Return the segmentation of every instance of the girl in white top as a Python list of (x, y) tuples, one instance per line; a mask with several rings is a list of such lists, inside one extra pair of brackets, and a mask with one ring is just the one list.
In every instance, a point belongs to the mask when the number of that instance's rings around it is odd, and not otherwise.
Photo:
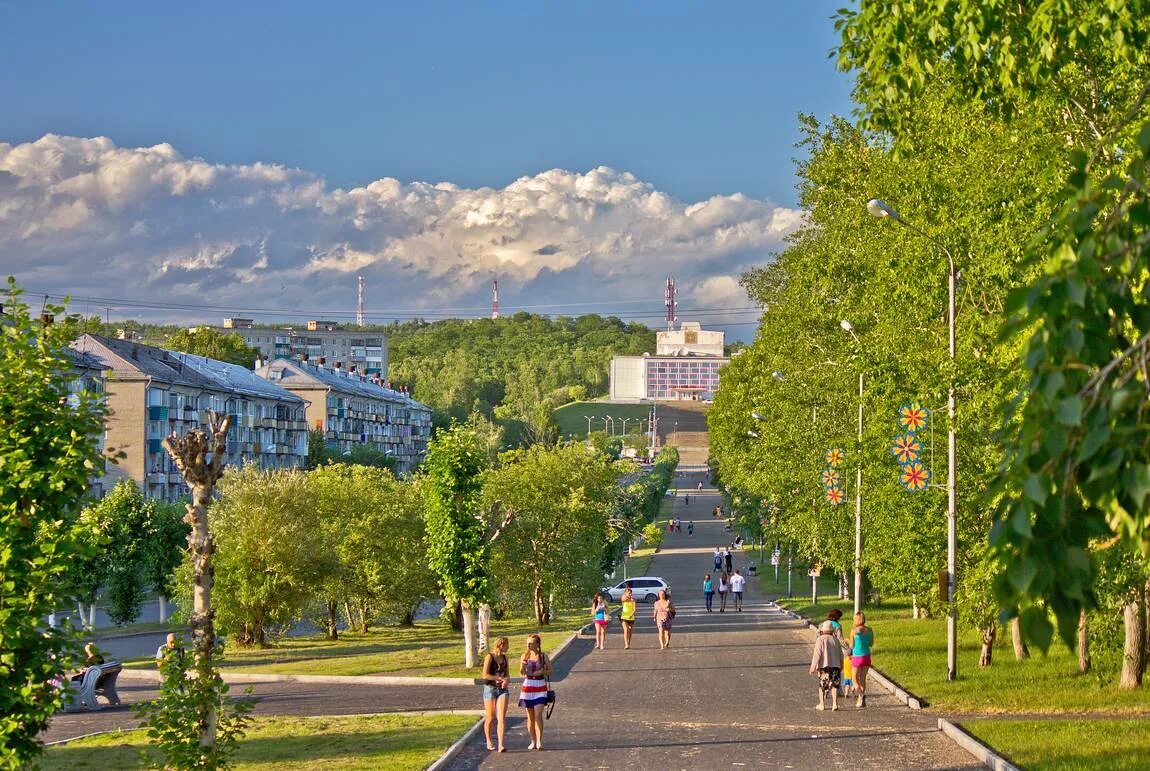
[(720, 612), (724, 612), (727, 600), (728, 592), (730, 587), (727, 572), (722, 572), (720, 575), (718, 590), (720, 599)]

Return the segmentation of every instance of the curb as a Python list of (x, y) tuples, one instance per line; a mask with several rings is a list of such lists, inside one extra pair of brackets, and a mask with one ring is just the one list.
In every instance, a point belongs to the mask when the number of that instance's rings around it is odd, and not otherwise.
[[(248, 683), (252, 682), (273, 683), (293, 683), (387, 685), (400, 685), (475, 686), (479, 681), (474, 678), (448, 678), (401, 676), (354, 676), (298, 675), (255, 673), (225, 673), (220, 674), (225, 683)], [(157, 683), (157, 674), (152, 670), (124, 668), (119, 675), (121, 679), (137, 681), (145, 680)]]
[[(448, 766), (479, 733), (482, 729), (484, 718), (480, 718), (462, 737), (453, 744), (432, 764), (428, 767), (427, 771), (440, 771)], [(574, 642), (579, 637), (582, 629), (571, 634), (550, 656), (553, 661), (557, 660)]]
[(939, 729), (957, 744), (983, 763), (989, 768), (999, 771), (1020, 771), (1020, 769), (1012, 764), (959, 726), (943, 718), (938, 718)]

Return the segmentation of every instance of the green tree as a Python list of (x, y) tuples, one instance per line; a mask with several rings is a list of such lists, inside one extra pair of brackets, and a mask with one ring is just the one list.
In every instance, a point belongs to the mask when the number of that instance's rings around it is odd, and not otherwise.
[[(77, 659), (78, 647), (72, 630), (46, 627), (43, 620), (53, 609), (71, 600), (61, 580), (72, 560), (85, 556), (84, 544), (87, 526), (78, 519), (79, 504), (88, 490), (89, 477), (103, 464), (96, 444), (104, 414), (98, 395), (84, 392), (71, 399), (67, 329), (33, 320), (12, 277), (0, 322), (0, 634), (0, 765), (11, 768), (29, 766), (42, 748), (37, 738), (64, 700), (56, 684)], [(48, 305), (47, 312), (60, 314), (65, 309)]]
[(490, 599), (491, 590), (489, 562), (490, 545), (503, 526), (495, 527), (482, 501), (483, 475), (490, 465), (489, 450), (484, 436), (471, 426), (453, 423), (450, 428), (440, 431), (430, 443), (424, 466), (426, 477), (422, 486), (425, 496), (424, 513), (426, 528), (428, 566), (437, 577), (448, 609), (458, 605), (463, 622), (465, 667), (476, 666), (474, 608)]
[(157, 593), (160, 604), (160, 621), (167, 620), (167, 601), (173, 594), (174, 573), (183, 561), (191, 528), (185, 518), (186, 504), (157, 502), (152, 503), (152, 515), (148, 524), (148, 535), (144, 547), (142, 560), (145, 583)]
[(502, 586), (528, 588), (537, 622), (550, 623), (552, 597), (566, 601), (587, 598), (601, 582), (601, 557), (612, 536), (608, 524), (618, 492), (616, 483), (623, 469), (604, 455), (578, 442), (550, 448), (537, 444), (517, 454), (513, 461), (488, 473), (483, 496), (489, 507), (502, 506), (515, 517), (496, 546), (495, 565)]
[(214, 359), (250, 368), (260, 353), (259, 349), (248, 346), (242, 337), (235, 333), (223, 332), (204, 325), (190, 329), (182, 329), (168, 336), (164, 342), (163, 347), (173, 350)]
[(106, 496), (88, 507), (85, 514), (101, 531), (101, 545), (94, 563), (84, 563), (82, 569), (87, 573), (100, 577), (103, 586), (107, 614), (114, 624), (129, 624), (137, 618), (145, 597), (147, 582), (145, 557), (151, 534), (151, 523), (155, 516), (156, 503), (145, 498), (138, 485), (130, 479), (121, 479)]

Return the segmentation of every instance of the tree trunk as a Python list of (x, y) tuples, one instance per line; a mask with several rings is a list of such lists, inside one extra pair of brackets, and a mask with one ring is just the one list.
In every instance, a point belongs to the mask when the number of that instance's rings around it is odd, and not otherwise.
[(461, 618), (459, 603), (448, 604), (446, 603), (445, 614), (452, 632), (461, 632), (463, 629)]
[(542, 624), (546, 609), (546, 605), (542, 595), (542, 587), (540, 583), (536, 583), (533, 589), (533, 601), (535, 618), (537, 623)]
[(463, 632), (465, 649), (464, 653), (465, 657), (465, 667), (469, 669), (476, 666), (475, 629), (475, 622), (473, 609), (468, 601), (460, 600), (460, 615), (463, 626)]
[(1077, 638), (1078, 648), (1078, 671), (1083, 674), (1087, 673), (1091, 670), (1092, 664), (1089, 647), (1088, 625), (1086, 612), (1084, 608), (1080, 613)]
[(489, 636), (491, 616), (491, 609), (490, 605), (486, 603), (482, 603), (479, 607), (477, 628), (478, 634), (478, 650), (481, 652), (489, 648)]
[(338, 640), (338, 620), (337, 616), (338, 606), (337, 601), (333, 599), (329, 599), (325, 601), (325, 613), (326, 639), (331, 640)]
[(919, 607), (917, 601), (917, 594), (912, 594), (912, 618), (916, 620), (920, 618), (920, 614)]
[(168, 615), (167, 598), (162, 593), (158, 595), (159, 611), (159, 619), (160, 623), (166, 622)]
[(88, 630), (94, 630), (96, 626), (96, 614), (97, 606), (94, 599), (93, 602), (89, 604), (88, 608), (89, 614), (89, 618), (86, 625)]
[(985, 667), (990, 666), (992, 662), (993, 648), (997, 633), (997, 625), (992, 623), (988, 626), (984, 627), (980, 630), (982, 645), (979, 662), (980, 666)]
[(345, 615), (347, 627), (347, 629), (363, 633), (353, 613), (353, 609), (349, 600), (345, 598), (343, 605), (343, 610)]
[(1016, 616), (1011, 621), (1011, 633), (1013, 649), (1016, 660), (1024, 660), (1030, 657), (1029, 651), (1021, 632), (1020, 617)]
[(1119, 689), (1133, 689), (1141, 686), (1146, 662), (1146, 621), (1143, 606), (1144, 598), (1142, 589), (1140, 586), (1137, 591), (1133, 592), (1124, 608), (1125, 639)]

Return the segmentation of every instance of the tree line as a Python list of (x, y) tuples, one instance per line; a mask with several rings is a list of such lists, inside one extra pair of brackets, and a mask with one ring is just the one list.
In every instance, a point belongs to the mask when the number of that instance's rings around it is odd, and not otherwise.
[[(1080, 668), (1127, 687), (1140, 685), (1147, 658), (1147, 598), (1150, 593), (1150, 463), (1144, 414), (1150, 383), (1145, 365), (1150, 325), (1145, 285), (1150, 215), (1146, 182), (1150, 139), (1150, 22), (1125, 4), (1068, 2), (1031, 9), (1004, 2), (960, 0), (912, 9), (865, 1), (838, 14), (840, 66), (854, 72), (861, 119), (800, 117), (806, 159), (799, 164), (799, 195), (808, 219), (773, 262), (742, 277), (747, 291), (764, 309), (758, 338), (726, 368), (710, 421), (716, 471), (748, 527), (758, 528), (836, 573), (854, 570), (854, 477), (862, 467), (864, 566), (870, 584), (884, 592), (914, 596), (927, 611), (937, 610), (936, 580), (945, 560), (946, 399), (952, 384), (957, 397), (958, 603), (960, 618), (980, 633), (987, 665), (1001, 624), (1013, 625), (1017, 656), (1027, 655), (1023, 640), (1046, 649), (1055, 635), (1079, 651)], [(930, 410), (930, 426), (915, 435), (922, 488), (912, 493), (897, 461), (900, 408), (916, 403)], [(957, 336), (954, 362), (947, 353), (948, 254), (957, 271)], [(877, 197), (889, 207), (884, 221), (868, 215), (867, 202)], [(830, 478), (847, 502), (827, 501)], [(832, 448), (846, 454), (838, 469), (826, 461)], [(860, 400), (864, 415), (861, 442), (857, 438)]]

